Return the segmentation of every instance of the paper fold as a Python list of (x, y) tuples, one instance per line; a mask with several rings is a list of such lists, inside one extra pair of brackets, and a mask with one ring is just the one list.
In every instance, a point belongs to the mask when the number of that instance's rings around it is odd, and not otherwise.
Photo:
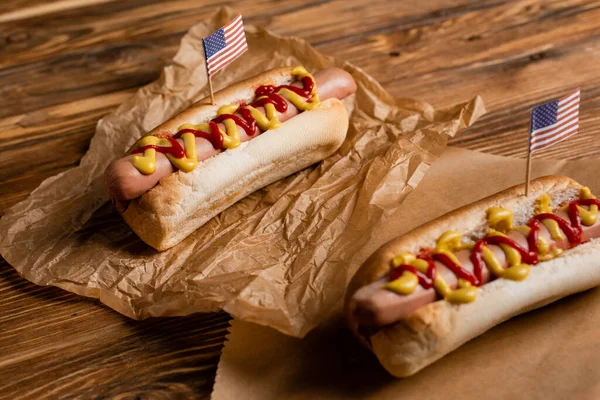
[[(320, 327), (300, 340), (283, 335), (271, 329), (234, 319), (218, 368), (212, 399), (321, 399), (394, 399), (483, 398), (487, 399), (524, 398), (530, 399), (567, 398), (576, 393), (578, 398), (594, 399), (600, 397), (600, 352), (600, 338), (597, 334), (600, 328), (600, 290), (596, 288), (570, 297), (508, 321), (492, 329), (409, 378), (397, 380), (381, 367), (375, 357), (354, 338), (346, 327), (340, 306)], [(496, 156), (455, 148), (448, 148), (430, 170), (419, 186), (378, 229), (373, 241), (355, 256), (357, 260), (363, 261), (382, 244), (445, 213), (523, 181), (525, 160)], [(533, 177), (551, 174), (567, 175), (590, 187), (595, 194), (600, 193), (600, 182), (596, 177), (600, 164), (600, 158), (575, 161), (536, 160), (533, 164)]]
[(183, 39), (172, 64), (165, 68), (159, 80), (141, 89), (115, 111), (100, 121), (88, 152), (77, 167), (45, 181), (24, 201), (12, 207), (0, 221), (0, 253), (22, 276), (39, 285), (52, 285), (86, 296), (95, 297), (119, 312), (136, 319), (225, 310), (237, 318), (270, 326), (291, 335), (302, 336), (321, 322), (341, 299), (349, 276), (357, 266), (356, 254), (373, 239), (383, 221), (396, 210), (419, 183), (446, 146), (447, 139), (474, 122), (485, 110), (480, 97), (446, 111), (415, 100), (393, 98), (372, 78), (356, 66), (322, 55), (301, 39), (281, 37), (255, 26), (247, 26), (248, 52), (213, 78), (216, 90), (275, 66), (304, 65), (310, 72), (332, 66), (344, 68), (357, 80), (358, 92), (344, 102), (351, 116), (347, 139), (339, 151), (321, 163), (255, 192), (211, 220), (176, 247), (159, 253), (140, 241), (111, 206), (103, 186), (102, 174), (109, 162), (122, 154), (143, 134), (208, 93), (200, 40), (228, 21), (231, 11), (222, 8), (211, 20), (194, 25)]

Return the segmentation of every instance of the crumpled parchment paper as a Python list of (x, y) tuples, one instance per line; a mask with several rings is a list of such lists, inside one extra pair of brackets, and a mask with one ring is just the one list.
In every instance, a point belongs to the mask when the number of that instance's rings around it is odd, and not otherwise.
[(208, 21), (195, 24), (182, 40), (180, 49), (159, 80), (143, 88), (111, 114), (100, 120), (88, 152), (77, 167), (46, 180), (25, 200), (11, 208), (0, 221), (0, 253), (24, 278), (41, 285), (52, 285), (86, 296), (95, 297), (119, 312), (136, 319), (225, 310), (237, 318), (273, 327), (289, 335), (302, 336), (324, 319), (342, 298), (348, 277), (357, 267), (355, 254), (369, 242), (381, 223), (399, 207), (407, 195), (412, 192), (445, 147), (447, 139), (474, 122), (485, 111), (480, 97), (448, 110), (436, 110), (429, 105), (415, 100), (393, 98), (372, 78), (356, 66), (321, 54), (300, 38), (285, 38), (255, 26), (246, 26), (249, 51), (213, 78), (215, 90), (273, 67), (285, 65), (303, 65), (312, 72), (334, 65), (348, 70), (359, 84), (356, 95), (344, 101), (351, 115), (347, 139), (339, 151), (321, 163), (257, 191), (213, 219), (177, 246), (164, 252), (157, 252), (139, 240), (113, 208), (103, 186), (102, 174), (108, 163), (121, 155), (146, 132), (207, 94), (207, 85), (201, 40), (228, 21), (234, 13), (223, 7)]
[[(334, 312), (328, 320), (301, 340), (283, 335), (271, 329), (234, 319), (221, 356), (211, 400), (237, 399), (252, 400), (287, 399), (349, 400), (353, 399), (402, 400), (407, 399), (567, 399), (600, 399), (600, 287), (561, 300), (503, 323), (469, 342), (407, 379), (395, 379), (379, 364), (375, 356), (358, 342), (346, 327), (341, 308)], [(385, 242), (452, 210), (524, 181), (526, 160), (497, 156), (458, 148), (448, 147), (416, 190), (410, 194), (390, 219), (381, 225), (375, 242), (363, 248), (356, 257), (363, 260)], [(597, 178), (600, 158), (573, 161), (533, 159), (532, 178), (550, 174), (567, 175), (590, 187), (593, 193), (600, 194), (600, 182)]]

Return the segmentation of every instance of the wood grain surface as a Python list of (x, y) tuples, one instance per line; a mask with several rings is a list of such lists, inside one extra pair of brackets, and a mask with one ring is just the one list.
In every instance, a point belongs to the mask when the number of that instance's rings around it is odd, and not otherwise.
[[(593, 140), (600, 126), (600, 1), (418, 0), (303, 1), (247, 0), (227, 3), (250, 23), (263, 25), (279, 34), (303, 37), (322, 52), (354, 63), (378, 79), (394, 96), (419, 98), (439, 107), (452, 105), (481, 94), (489, 111), (474, 127), (452, 140), (452, 144), (502, 155), (524, 157), (530, 107), (563, 94), (576, 87), (582, 88), (581, 134), (540, 153), (539, 157), (574, 159), (600, 155), (600, 144)], [(76, 165), (87, 150), (97, 122), (141, 86), (155, 80), (175, 52), (188, 27), (210, 15), (222, 4), (218, 1), (106, 0), (5, 0), (0, 3), (0, 214), (29, 194), (44, 179)], [(135, 322), (93, 301), (53, 288), (38, 287), (20, 278), (3, 259), (0, 263), (0, 398), (209, 398), (229, 318), (225, 313)]]

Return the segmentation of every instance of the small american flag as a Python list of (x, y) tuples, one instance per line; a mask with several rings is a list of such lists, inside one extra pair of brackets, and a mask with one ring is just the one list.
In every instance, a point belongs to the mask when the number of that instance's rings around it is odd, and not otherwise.
[(533, 108), (531, 118), (531, 124), (529, 150), (531, 153), (535, 151), (543, 149), (555, 144), (577, 133), (579, 129), (579, 112), (580, 90), (578, 89), (568, 95), (559, 99)]
[(233, 61), (248, 49), (243, 25), (242, 16), (238, 16), (221, 28), (216, 31), (208, 37), (203, 40), (204, 51), (207, 65), (208, 75), (212, 75)]

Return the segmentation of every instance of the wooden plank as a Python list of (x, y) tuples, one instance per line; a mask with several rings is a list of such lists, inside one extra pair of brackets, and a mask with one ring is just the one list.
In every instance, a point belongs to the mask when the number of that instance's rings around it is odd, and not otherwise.
[(116, 0), (61, 0), (63, 1), (45, 2), (41, 2), (34, 4), (30, 1), (12, 1), (0, 6), (0, 23), (19, 20), (51, 14), (75, 8), (105, 3)]
[[(17, 117), (5, 118), (0, 124), (0, 140), (8, 134), (15, 136), (14, 140), (0, 142), (0, 148), (7, 159), (0, 168), (9, 178), (0, 183), (0, 189), (10, 194), (0, 199), (0, 211), (23, 199), (39, 182), (34, 177), (43, 179), (75, 165), (83, 153), (92, 134), (95, 120), (113, 109), (97, 102), (99, 110), (86, 109), (83, 115), (79, 112), (79, 99), (114, 90), (138, 86), (156, 78), (164, 64), (163, 59), (171, 56), (179, 42), (179, 33), (166, 39), (168, 43), (162, 43), (156, 36), (191, 23), (172, 24), (172, 18), (162, 19), (165, 13), (191, 13), (188, 3), (171, 3), (166, 11), (163, 6), (145, 5), (134, 13), (138, 19), (141, 15), (151, 21), (142, 28), (131, 29), (133, 1), (125, 5), (110, 4), (110, 10), (90, 7), (63, 13), (53, 23), (45, 24), (43, 36), (47, 41), (26, 41), (26, 49), (8, 47), (13, 55), (3, 61), (6, 68), (0, 72), (0, 89), (5, 95), (0, 97), (0, 114), (12, 115), (18, 109), (22, 114)], [(290, 3), (280, 11), (284, 24), (304, 30), (306, 21), (314, 21), (314, 12), (304, 12), (306, 3)], [(387, 15), (388, 3), (380, 0), (369, 8), (373, 15)], [(354, 21), (365, 11), (363, 6), (349, 9), (343, 13), (346, 21)], [(28, 151), (35, 151), (39, 156), (26, 168), (22, 161)], [(335, 30), (316, 33), (326, 41), (335, 37)], [(71, 34), (90, 24), (99, 27), (80, 35)], [(67, 118), (54, 122), (52, 115), (61, 114), (61, 110), (70, 110)], [(250, 10), (261, 17), (267, 7), (263, 3)], [(340, 16), (326, 5), (316, 7), (317, 11)], [(362, 29), (376, 28), (379, 19), (373, 18), (369, 24), (362, 25)], [(37, 17), (21, 23), (37, 29)], [(111, 38), (117, 38), (122, 42), (136, 42), (125, 46), (115, 46)], [(113, 24), (103, 23), (107, 14), (118, 21)], [(35, 125), (32, 121), (44, 122), (23, 130), (21, 124)], [(83, 53), (92, 49), (97, 55), (84, 57)], [(433, 7), (418, 10), (431, 14)], [(333, 20), (331, 26), (338, 25), (342, 20)], [(45, 143), (44, 137), (51, 138), (52, 143)], [(50, 63), (54, 65), (50, 73), (47, 66)], [(52, 148), (51, 153), (42, 150)], [(290, 16), (298, 22), (289, 21)], [(408, 8), (402, 12), (413, 12)]]
[[(549, 3), (543, 12), (536, 10), (535, 18), (521, 20), (528, 6), (521, 4), (507, 4), (497, 9), (462, 15), (455, 20), (447, 20), (436, 25), (405, 30), (409, 47), (396, 53), (389, 42), (385, 42), (374, 56), (373, 65), (370, 72), (379, 77), (385, 87), (397, 95), (420, 98), (439, 106), (447, 106), (482, 94), (489, 111), (474, 127), (450, 143), (507, 156), (525, 156), (530, 111), (533, 106), (560, 96), (579, 86), (583, 92), (581, 133), (568, 141), (539, 153), (541, 157), (573, 159), (600, 155), (600, 146), (594, 146), (592, 137), (599, 127), (597, 119), (598, 79), (595, 66), (600, 60), (600, 48), (597, 44), (600, 33), (600, 3), (581, 2), (576, 4)], [(367, 48), (347, 48), (348, 58), (363, 55)], [(463, 26), (480, 27), (485, 25), (486, 32), (465, 34)], [(389, 70), (400, 71), (390, 75)]]
[[(191, 25), (213, 12), (218, 2), (201, 3), (182, 1), (148, 3), (139, 0), (80, 8), (61, 13), (48, 20), (42, 17), (0, 24), (0, 37), (7, 37), (3, 52), (6, 56), (0, 59), (0, 117), (22, 113), (60, 103), (141, 86), (157, 78), (164, 64), (170, 60), (179, 44), (180, 38)], [(435, 14), (435, 6), (449, 1), (425, 2), (427, 6), (409, 7), (384, 0), (374, 0), (368, 5), (349, 7), (342, 1), (328, 3), (295, 1), (291, 2), (255, 2), (249, 0), (238, 3), (236, 10), (243, 12), (246, 22), (274, 28), (279, 34), (304, 36), (309, 40), (320, 44), (341, 42), (333, 50), (345, 49), (349, 45), (355, 44), (357, 36), (384, 26), (399, 30), (403, 25), (426, 19)], [(329, 23), (314, 25), (323, 15), (331, 16)], [(364, 15), (370, 16), (364, 23), (355, 24)]]
[(115, 108), (134, 92), (130, 90), (95, 97), (41, 109), (31, 113), (18, 115), (0, 120), (0, 188), (0, 216), (9, 207), (25, 198), (44, 179), (76, 166), (89, 147), (89, 142), (95, 131), (97, 121)]
[[(490, 111), (473, 128), (452, 140), (454, 144), (504, 155), (523, 156), (530, 108), (535, 104), (559, 96), (575, 86), (582, 86), (581, 134), (539, 154), (544, 157), (575, 158), (600, 155), (600, 146), (592, 138), (600, 127), (599, 78), (595, 72), (600, 56), (600, 1), (493, 0), (480, 2), (443, 0), (391, 2), (387, 0), (359, 1), (241, 1), (233, 4), (234, 11), (242, 11), (247, 22), (262, 25), (282, 35), (295, 35), (305, 38), (324, 53), (349, 60), (373, 75), (395, 96), (422, 98), (437, 107), (453, 105), (481, 93)], [(221, 3), (216, 0), (205, 2), (142, 0), (114, 1), (97, 0), (45, 2), (37, 0), (11, 0), (0, 5), (0, 77), (0, 212), (23, 198), (45, 178), (76, 165), (88, 147), (97, 120), (113, 109), (137, 88), (155, 79), (178, 47), (180, 38), (192, 24), (209, 16)], [(36, 286), (19, 277), (4, 260), (0, 260), (0, 393), (8, 398), (78, 397), (171, 397), (192, 398), (209, 396), (228, 319), (226, 313), (135, 322), (97, 303), (54, 288)], [(32, 160), (27, 168), (22, 159)]]
[[(382, 26), (361, 25), (367, 35), (361, 42), (350, 45), (345, 39), (331, 40), (317, 31), (315, 37), (326, 37), (319, 46), (324, 53), (338, 54), (351, 60), (362, 59), (366, 53), (370, 61), (366, 69), (381, 80), (392, 94), (422, 98), (436, 105), (450, 105), (482, 93), (490, 112), (473, 128), (450, 143), (503, 155), (525, 156), (529, 108), (535, 104), (559, 95), (578, 85), (583, 87), (582, 134), (539, 154), (543, 157), (578, 158), (600, 154), (600, 148), (588, 145), (597, 125), (595, 99), (597, 95), (594, 63), (584, 62), (591, 59), (597, 62), (600, 52), (593, 51), (600, 29), (595, 23), (600, 16), (597, 4), (582, 3), (577, 6), (554, 2), (526, 22), (515, 23), (515, 16), (520, 16), (528, 6), (523, 4), (503, 3), (493, 8), (480, 7), (475, 11), (456, 6), (442, 11), (421, 10), (415, 15), (404, 16), (403, 22), (384, 36), (392, 39), (381, 40)], [(68, 157), (56, 152), (49, 153), (58, 159), (39, 158), (40, 169), (35, 164), (30, 170), (9, 168), (6, 172), (15, 177), (0, 184), (0, 189), (15, 188), (6, 200), (0, 200), (0, 210), (18, 202), (38, 184), (32, 176), (47, 177), (76, 164), (93, 132), (94, 118), (113, 109), (109, 107), (90, 114), (82, 128), (76, 119), (70, 122), (66, 133), (81, 132), (76, 140), (71, 137), (55, 138), (56, 144), (67, 139)], [(300, 32), (310, 32), (303, 21), (313, 21), (324, 7), (318, 6), (279, 16), (275, 28), (292, 26)], [(345, 13), (333, 13), (336, 19), (332, 23), (339, 26), (365, 12), (364, 7), (356, 7)], [(548, 78), (562, 65), (573, 65), (571, 74), (548, 85)], [(465, 33), (463, 26), (481, 26), (486, 21), (491, 21), (485, 34)], [(20, 160), (26, 149), (11, 153), (7, 147), (0, 146), (11, 159)], [(77, 98), (88, 91), (90, 87), (70, 91)], [(370, 12), (385, 12), (377, 2)], [(403, 50), (395, 54), (397, 36)], [(112, 83), (103, 82), (99, 88), (112, 87)], [(74, 101), (63, 104), (65, 110), (71, 108)], [(18, 132), (22, 130), (9, 127), (3, 131)], [(295, 25), (291, 18), (304, 23)], [(34, 114), (21, 119), (37, 118)], [(134, 70), (138, 77), (145, 73)], [(158, 69), (147, 73), (157, 75)], [(566, 17), (560, 25), (555, 22)], [(450, 65), (443, 60), (454, 60)], [(390, 75), (389, 70), (400, 71)]]
[(122, 396), (134, 398), (145, 397), (146, 393), (156, 396), (197, 398), (203, 393), (210, 393), (229, 318), (226, 313), (198, 314), (183, 318), (154, 319), (143, 321), (133, 321), (92, 300), (86, 299), (53, 287), (38, 287), (22, 279), (5, 261), (1, 259), (0, 266), (0, 389), (3, 398), (63, 398), (75, 394), (83, 398), (90, 398), (100, 394), (104, 397)]

